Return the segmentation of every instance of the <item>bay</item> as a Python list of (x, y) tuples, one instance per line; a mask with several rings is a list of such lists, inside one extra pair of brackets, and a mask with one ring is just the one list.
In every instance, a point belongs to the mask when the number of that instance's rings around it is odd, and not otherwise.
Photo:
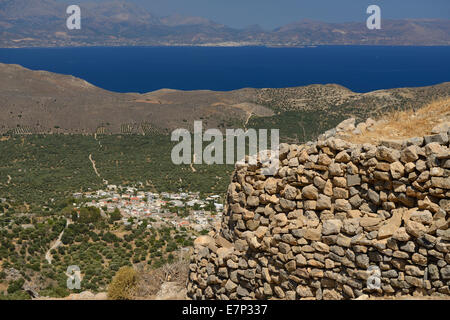
[(119, 92), (138, 92), (143, 93), (164, 88), (187, 90), (196, 90), (203, 89), (225, 91), (248, 87), (257, 88), (277, 88), (332, 83), (340, 84), (356, 92), (366, 92), (381, 89), (424, 86), (450, 81), (450, 47), (341, 46), (321, 46), (304, 48), (228, 47), (101, 47), (0, 49), (0, 62), (18, 64), (34, 70), (43, 70), (76, 76), (104, 89)]

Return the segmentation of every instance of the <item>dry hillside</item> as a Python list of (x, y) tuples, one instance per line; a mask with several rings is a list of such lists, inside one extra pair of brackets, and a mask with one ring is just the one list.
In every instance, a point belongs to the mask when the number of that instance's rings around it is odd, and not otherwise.
[[(419, 107), (438, 97), (448, 97), (450, 92), (450, 82), (428, 87), (383, 90), (361, 94), (353, 92), (339, 85), (317, 85), (280, 89), (246, 89), (224, 92), (201, 90), (196, 91), (160, 90), (144, 94), (132, 93), (116, 93), (101, 89), (83, 80), (71, 76), (42, 71), (33, 71), (17, 65), (0, 64), (0, 133), (132, 133), (146, 133), (150, 130), (165, 133), (181, 127), (192, 129), (194, 120), (202, 120), (204, 127), (221, 129), (244, 127), (247, 123), (253, 127), (276, 128), (286, 128), (288, 135), (297, 135), (300, 126), (299, 121), (312, 122), (318, 131), (325, 130), (341, 121), (343, 117), (355, 116), (359, 120), (403, 106), (414, 105)], [(308, 118), (311, 112), (319, 116), (319, 120), (313, 121)], [(325, 117), (328, 123), (322, 123)]]
[(383, 140), (404, 140), (415, 137), (419, 137), (436, 133), (437, 128), (444, 127), (450, 128), (450, 98), (444, 98), (432, 102), (422, 108), (418, 109), (411, 108), (401, 111), (390, 112), (380, 117), (372, 127), (368, 130), (363, 130), (361, 134), (353, 134), (346, 138), (347, 141), (354, 143), (365, 143), (378, 144)]

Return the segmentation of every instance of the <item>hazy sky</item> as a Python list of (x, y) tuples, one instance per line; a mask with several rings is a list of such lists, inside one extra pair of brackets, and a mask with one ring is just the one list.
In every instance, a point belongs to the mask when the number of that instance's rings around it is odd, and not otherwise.
[[(376, 4), (381, 7), (382, 18), (390, 19), (407, 18), (437, 18), (450, 19), (450, 0), (126, 0), (138, 4), (158, 15), (167, 15), (178, 13), (186, 15), (201, 16), (234, 27), (244, 27), (249, 25), (258, 24), (268, 29), (277, 27), (306, 18), (323, 21), (332, 22), (365, 21), (367, 17), (366, 10), (369, 5)], [(71, 0), (74, 4), (77, 0)], [(101, 0), (89, 0), (93, 1), (103, 1)]]

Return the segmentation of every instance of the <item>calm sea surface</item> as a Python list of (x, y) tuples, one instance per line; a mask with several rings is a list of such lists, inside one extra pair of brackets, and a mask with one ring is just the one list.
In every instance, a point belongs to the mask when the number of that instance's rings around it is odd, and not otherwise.
[(119, 92), (147, 92), (163, 88), (181, 89), (185, 90), (204, 89), (225, 91), (247, 87), (261, 88), (268, 87), (287, 87), (314, 84), (337, 83), (357, 92), (365, 92), (380, 89), (400, 87), (432, 85), (450, 80), (450, 47), (386, 47), (352, 46), (323, 46), (314, 48), (275, 48), (253, 47), (223, 48), (191, 47), (127, 47), (109, 48), (103, 47), (81, 48), (56, 48), (0, 49), (0, 62), (19, 64), (31, 69), (74, 75), (102, 88)]

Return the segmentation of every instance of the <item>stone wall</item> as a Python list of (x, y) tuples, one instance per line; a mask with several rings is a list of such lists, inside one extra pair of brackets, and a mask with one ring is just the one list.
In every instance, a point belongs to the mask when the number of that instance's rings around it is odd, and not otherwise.
[(226, 211), (219, 231), (196, 239), (194, 254), (191, 259), (188, 287), (188, 296), (193, 299), (352, 299), (367, 294), (375, 296), (404, 295), (450, 295), (450, 233), (448, 228), (450, 207), (450, 153), (447, 131), (435, 135), (403, 141), (385, 141), (380, 146), (351, 144), (334, 136), (303, 145), (281, 145), (280, 152), (281, 167), (274, 177), (260, 175), (261, 166), (237, 165), (228, 189)]

